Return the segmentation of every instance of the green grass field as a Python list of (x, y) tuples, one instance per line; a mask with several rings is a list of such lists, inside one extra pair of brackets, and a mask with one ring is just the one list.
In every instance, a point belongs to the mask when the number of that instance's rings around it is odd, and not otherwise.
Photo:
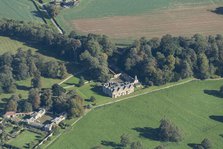
[(41, 47), (37, 49), (37, 48), (32, 47), (31, 45), (27, 45), (26, 43), (15, 40), (8, 37), (0, 36), (0, 55), (6, 52), (11, 52), (12, 54), (16, 53), (16, 51), (20, 48), (24, 49), (22, 50), (26, 50), (30, 49), (34, 52), (35, 52), (39, 54), (45, 58), (44, 60), (48, 61), (49, 60), (58, 60), (53, 57), (47, 56), (46, 56), (40, 53), (42, 51), (47, 51), (46, 49), (42, 49)]
[(40, 18), (38, 13), (34, 5), (31, 0), (0, 0), (0, 18), (4, 18), (20, 20), (26, 21), (43, 22), (41, 18)]
[[(75, 85), (75, 87), (68, 88), (67, 90), (74, 90), (84, 99), (88, 99), (92, 96), (94, 96), (96, 99), (96, 104), (99, 105), (97, 104), (102, 104), (108, 102), (112, 101), (111, 100), (111, 98), (106, 96), (102, 95), (99, 88), (97, 88), (97, 83), (93, 82), (88, 83), (80, 87), (77, 86), (79, 81), (79, 78), (77, 77), (73, 77), (71, 78), (62, 84), (60, 85), (63, 87), (65, 87), (71, 85)], [(92, 102), (86, 102), (86, 104), (90, 104)]]
[(28, 145), (28, 144), (32, 142), (37, 143), (38, 143), (38, 140), (41, 140), (42, 137), (39, 135), (35, 133), (25, 130), (25, 131), (20, 134), (20, 135), (15, 138), (10, 140), (8, 143), (14, 146), (21, 148), (29, 148)]
[(166, 9), (173, 8), (177, 6), (187, 6), (187, 5), (191, 6), (195, 6), (207, 4), (214, 4), (212, 3), (218, 4), (218, 3), (222, 4), (223, 0), (136, 0), (103, 0), (81, 0), (79, 6), (75, 7), (71, 9), (65, 9), (58, 15), (57, 20), (58, 22), (62, 27), (64, 29), (68, 32), (72, 30), (73, 28), (71, 24), (73, 20), (79, 19), (96, 18), (101, 18), (115, 16), (128, 16), (145, 14), (149, 12), (151, 12), (155, 10), (161, 10)]
[[(215, 96), (204, 93), (204, 89), (209, 91), (218, 90), (223, 83), (223, 80), (219, 81), (194, 81), (186, 84), (171, 88), (137, 97), (92, 111), (74, 126), (72, 130), (64, 134), (55, 142), (49, 148), (65, 148), (86, 149), (100, 144), (102, 140), (114, 142), (114, 144), (118, 144), (120, 136), (124, 133), (130, 134), (133, 140), (141, 140), (146, 148), (153, 148), (160, 144), (164, 144), (167, 149), (189, 149), (188, 143), (200, 143), (205, 136), (212, 141), (214, 149), (222, 149), (223, 143), (223, 138), (219, 135), (223, 133), (223, 124), (221, 120), (223, 115), (222, 109), (223, 103), (223, 99)], [(175, 123), (183, 132), (184, 140), (179, 143), (163, 143), (153, 140), (153, 136), (150, 134), (148, 138), (140, 137), (140, 133), (133, 129), (138, 128), (151, 127), (150, 131), (159, 126), (159, 121), (164, 117), (169, 119)], [(113, 148), (109, 146), (104, 146), (104, 148)], [(213, 119), (220, 117), (219, 121)], [(210, 116), (214, 117), (211, 120)]]

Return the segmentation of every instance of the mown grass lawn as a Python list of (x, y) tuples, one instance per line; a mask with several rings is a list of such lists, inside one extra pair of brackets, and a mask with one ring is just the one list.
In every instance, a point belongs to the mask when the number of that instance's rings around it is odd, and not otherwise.
[[(203, 92), (215, 92), (223, 84), (223, 80), (217, 81), (195, 81), (182, 85), (144, 95), (107, 106), (102, 108), (96, 109), (88, 114), (74, 126), (72, 130), (64, 134), (55, 142), (49, 147), (54, 149), (65, 148), (86, 149), (101, 144), (101, 141), (107, 141), (114, 145), (119, 143), (120, 137), (123, 133), (131, 134), (132, 140), (140, 140), (144, 144), (145, 148), (153, 148), (160, 144), (164, 144), (167, 149), (189, 149), (188, 143), (200, 143), (205, 137), (209, 138), (212, 142), (214, 149), (222, 149), (223, 143), (223, 138), (219, 135), (223, 133), (223, 122), (216, 118), (222, 118), (223, 114), (222, 108), (223, 106), (223, 98), (217, 97), (213, 95), (205, 93)], [(174, 122), (183, 132), (184, 141), (177, 143), (165, 143), (154, 140), (154, 136), (152, 135), (152, 131), (159, 126), (159, 121), (163, 118), (167, 118)], [(144, 128), (149, 127), (149, 132), (142, 131), (140, 136), (140, 132), (135, 130), (137, 128)], [(102, 146), (105, 148), (114, 148), (108, 144), (107, 146)], [(147, 133), (147, 137), (143, 137), (143, 133)]]
[(33, 142), (35, 144), (39, 142), (37, 141), (42, 139), (41, 138), (43, 137), (38, 134), (25, 130), (26, 131), (24, 131), (15, 138), (10, 140), (8, 143), (9, 144), (10, 144), (19, 148), (29, 148), (28, 145), (29, 143)]

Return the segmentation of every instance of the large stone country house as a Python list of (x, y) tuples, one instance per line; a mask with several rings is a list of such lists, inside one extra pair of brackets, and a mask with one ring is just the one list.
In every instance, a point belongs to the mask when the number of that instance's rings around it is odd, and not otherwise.
[(135, 89), (134, 85), (138, 83), (139, 83), (137, 77), (135, 77), (135, 79), (132, 83), (128, 82), (109, 82), (104, 84), (103, 87), (103, 92), (107, 95), (113, 98), (118, 98), (118, 97), (130, 94), (134, 92), (134, 87)]

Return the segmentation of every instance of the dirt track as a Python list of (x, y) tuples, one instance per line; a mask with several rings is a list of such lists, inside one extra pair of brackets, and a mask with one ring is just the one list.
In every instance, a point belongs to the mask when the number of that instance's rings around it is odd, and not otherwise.
[(159, 37), (166, 34), (179, 35), (184, 35), (188, 36), (197, 33), (201, 33), (206, 35), (223, 33), (223, 16), (210, 11), (213, 10), (218, 6), (212, 5), (209, 6), (187, 7), (179, 7), (174, 9), (159, 11), (138, 16), (118, 16), (103, 18), (74, 20), (72, 23), (76, 30), (82, 33), (90, 33), (105, 34), (110, 36), (114, 38), (128, 38), (126, 37), (134, 38), (138, 38), (143, 36), (151, 38), (152, 37)]

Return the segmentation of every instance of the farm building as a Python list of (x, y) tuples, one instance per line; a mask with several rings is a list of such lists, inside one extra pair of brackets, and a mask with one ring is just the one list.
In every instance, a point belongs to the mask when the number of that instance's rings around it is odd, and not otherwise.
[(61, 5), (63, 7), (67, 8), (75, 6), (79, 4), (79, 0), (53, 0), (50, 2), (57, 5)]

